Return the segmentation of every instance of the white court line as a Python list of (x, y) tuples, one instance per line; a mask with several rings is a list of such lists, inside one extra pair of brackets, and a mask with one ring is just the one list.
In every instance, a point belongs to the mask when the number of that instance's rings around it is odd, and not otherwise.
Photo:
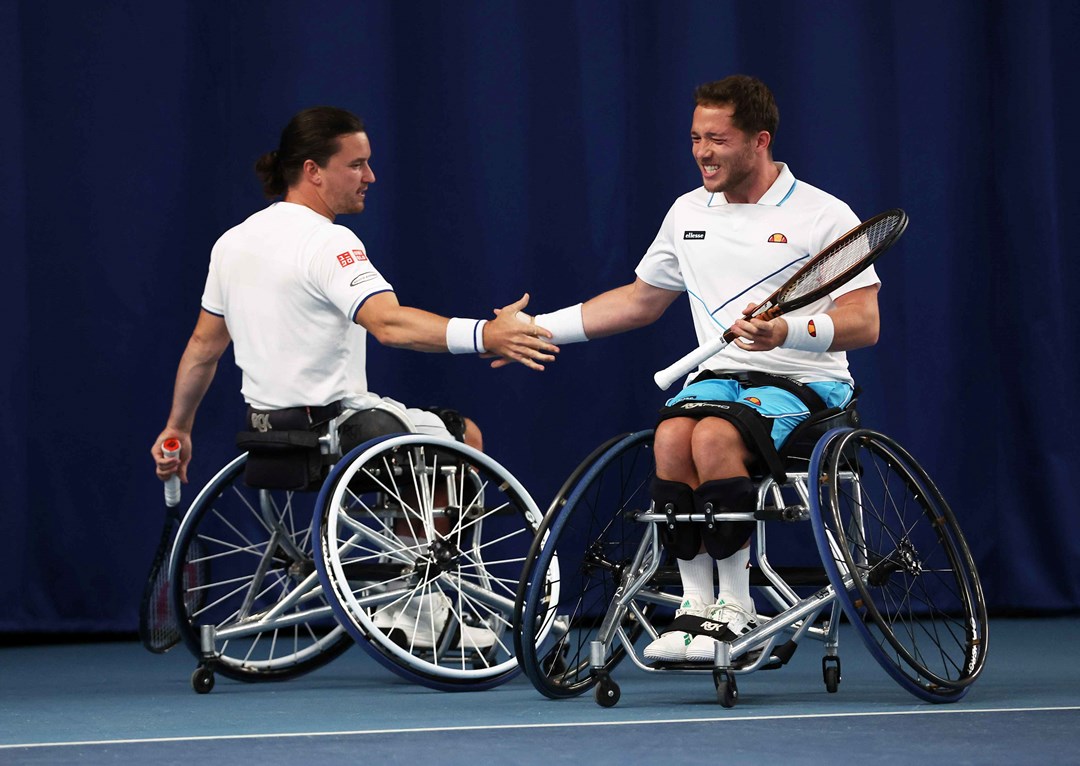
[(966, 709), (937, 708), (922, 710), (776, 715), (733, 716), (699, 718), (631, 720), (526, 724), (508, 724), (348, 730), (338, 731), (226, 735), (78, 741), (45, 743), (1, 744), (0, 750), (9, 749), (130, 744), (314, 737), (379, 735), (384, 734), (407, 734), (445, 732), (516, 730), (537, 729), (705, 723), (732, 723), (750, 721), (772, 721), (922, 715), (1079, 711), (1080, 706), (1061, 706), (1057, 707), (1033, 707)]

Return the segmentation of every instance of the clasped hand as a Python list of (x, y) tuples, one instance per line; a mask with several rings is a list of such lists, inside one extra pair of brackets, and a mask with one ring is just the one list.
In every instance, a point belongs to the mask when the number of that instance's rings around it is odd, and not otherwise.
[(553, 362), (560, 348), (544, 339), (553, 337), (550, 331), (519, 315), (528, 303), (529, 297), (527, 292), (517, 301), (494, 311), (495, 318), (486, 323), (483, 330), (484, 345), (486, 350), (485, 357), (495, 357), (490, 366), (497, 368), (516, 362), (538, 371), (544, 369), (543, 363)]

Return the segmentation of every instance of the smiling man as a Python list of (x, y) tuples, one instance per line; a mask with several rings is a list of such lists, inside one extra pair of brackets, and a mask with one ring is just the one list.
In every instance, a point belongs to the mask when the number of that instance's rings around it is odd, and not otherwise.
[[(670, 506), (677, 513), (703, 512), (706, 506), (734, 511), (754, 510), (755, 500), (750, 471), (764, 449), (779, 448), (795, 426), (815, 410), (847, 404), (854, 392), (844, 351), (875, 344), (878, 334), (877, 278), (872, 267), (819, 302), (771, 321), (742, 319), (743, 313), (769, 296), (807, 260), (860, 222), (846, 203), (800, 180), (771, 154), (780, 116), (771, 91), (756, 78), (738, 75), (697, 87), (690, 133), (692, 151), (703, 185), (675, 200), (649, 249), (637, 266), (635, 281), (579, 304), (534, 319), (553, 332), (552, 343), (563, 344), (598, 338), (651, 324), (684, 292), (689, 295), (698, 342), (703, 344), (731, 327), (737, 341), (704, 363), (692, 381), (661, 409), (655, 436), (656, 479), (651, 492), (657, 510)], [(746, 632), (757, 620), (749, 588), (749, 542), (752, 524), (720, 523), (714, 531), (702, 533), (695, 524), (664, 531), (664, 544), (678, 559), (683, 588), (682, 613), (723, 624), (732, 638)], [(644, 649), (646, 658), (658, 662), (712, 662), (715, 642), (708, 636), (669, 631)], [(718, 589), (712, 573), (714, 558), (719, 578)]]

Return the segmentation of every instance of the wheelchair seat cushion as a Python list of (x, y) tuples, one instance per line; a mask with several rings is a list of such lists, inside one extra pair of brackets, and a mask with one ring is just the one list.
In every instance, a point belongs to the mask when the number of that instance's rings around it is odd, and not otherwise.
[(338, 429), (342, 455), (346, 454), (358, 445), (375, 438), (391, 434), (408, 432), (410, 429), (391, 413), (381, 409), (371, 409), (357, 412), (340, 425)]
[(843, 427), (859, 428), (860, 421), (854, 398), (845, 408), (835, 407), (813, 414), (795, 427), (780, 449), (780, 456), (789, 464), (794, 461), (808, 461), (817, 443), (823, 435), (834, 428)]

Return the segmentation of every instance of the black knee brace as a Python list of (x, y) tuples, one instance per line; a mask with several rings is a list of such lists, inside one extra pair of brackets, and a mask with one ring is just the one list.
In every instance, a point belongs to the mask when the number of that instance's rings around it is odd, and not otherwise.
[[(692, 513), (694, 509), (694, 491), (685, 483), (654, 478), (651, 487), (651, 495), (654, 505), (654, 512), (671, 515), (677, 513)], [(687, 560), (693, 559), (699, 552), (701, 547), (701, 538), (698, 525), (685, 522), (679, 523), (669, 520), (660, 524), (659, 534), (661, 542), (668, 551), (677, 558)]]
[[(709, 481), (699, 486), (694, 492), (695, 512), (719, 514), (724, 511), (743, 512), (752, 512), (756, 504), (754, 483), (746, 476), (727, 479)], [(704, 524), (701, 534), (706, 549), (714, 559), (724, 559), (738, 551), (749, 540), (754, 528), (754, 522), (742, 522), (718, 521), (710, 528)]]

